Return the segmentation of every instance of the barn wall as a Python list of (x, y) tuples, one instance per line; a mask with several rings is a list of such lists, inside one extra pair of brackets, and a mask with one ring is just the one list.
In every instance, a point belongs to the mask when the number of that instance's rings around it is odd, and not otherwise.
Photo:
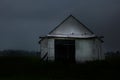
[(96, 57), (92, 54), (94, 54), (94, 40), (92, 39), (78, 39), (78, 41), (77, 39), (75, 43), (76, 45), (76, 53), (75, 58), (76, 56), (76, 61), (80, 62), (79, 61), (81, 62), (82, 61), (91, 60), (92, 60)]
[(45, 39), (41, 40), (40, 50), (41, 52), (41, 58), (43, 58), (43, 57), (47, 52), (48, 54), (48, 39)]
[[(89, 60), (104, 59), (104, 54), (102, 52), (102, 44), (100, 40), (96, 39), (76, 39), (75, 42), (75, 56), (76, 62), (79, 62)], [(54, 38), (52, 39), (43, 39), (41, 42), (41, 49), (40, 47), (41, 51), (41, 57), (43, 57), (47, 52), (48, 54), (47, 56), (48, 60), (53, 60), (54, 62), (55, 58), (55, 51), (54, 46), (55, 42), (54, 44), (55, 39)]]
[(97, 56), (99, 60), (104, 59), (104, 55), (102, 51), (102, 42), (100, 40), (96, 39), (95, 42), (96, 46), (95, 47), (96, 53), (99, 55)]
[(54, 39), (48, 39), (48, 60), (54, 60), (55, 59), (54, 46)]
[(99, 59), (98, 46), (96, 43), (97, 43), (96, 40), (98, 39), (94, 38), (96, 39), (93, 39), (93, 53), (92, 54), (93, 58), (92, 56), (93, 60), (98, 60)]

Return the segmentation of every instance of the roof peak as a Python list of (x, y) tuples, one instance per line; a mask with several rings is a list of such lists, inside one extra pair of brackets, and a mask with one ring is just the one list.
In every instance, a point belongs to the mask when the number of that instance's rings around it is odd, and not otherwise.
[(74, 17), (71, 13), (68, 17)]
[(50, 32), (47, 34), (50, 34), (55, 30), (61, 25), (69, 19), (72, 18), (80, 24), (84, 26), (82, 27), (84, 27), (93, 34), (95, 34), (82, 23), (75, 17), (71, 14), (66, 18), (64, 19), (66, 20), (64, 20), (56, 27)]
[(71, 13), (69, 16), (73, 16)]

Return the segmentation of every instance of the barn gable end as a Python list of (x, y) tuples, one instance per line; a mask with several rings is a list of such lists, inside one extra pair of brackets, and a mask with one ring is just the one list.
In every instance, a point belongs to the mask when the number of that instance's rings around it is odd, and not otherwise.
[(48, 34), (51, 35), (76, 35), (83, 36), (84, 34), (87, 35), (93, 35), (94, 33), (83, 24), (73, 16), (71, 15), (68, 17), (60, 24)]

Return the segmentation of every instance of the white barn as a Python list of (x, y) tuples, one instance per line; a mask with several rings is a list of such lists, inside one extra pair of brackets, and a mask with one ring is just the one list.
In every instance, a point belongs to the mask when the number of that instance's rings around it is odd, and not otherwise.
[(89, 29), (77, 19), (74, 16), (70, 15), (65, 20), (49, 33), (45, 36), (40, 37), (40, 41), (39, 42), (40, 44), (41, 58), (45, 60), (59, 61), (68, 62), (80, 62), (92, 60), (100, 60), (104, 58), (104, 54), (102, 52), (102, 46), (103, 40), (101, 38), (103, 37), (99, 37), (97, 36)]

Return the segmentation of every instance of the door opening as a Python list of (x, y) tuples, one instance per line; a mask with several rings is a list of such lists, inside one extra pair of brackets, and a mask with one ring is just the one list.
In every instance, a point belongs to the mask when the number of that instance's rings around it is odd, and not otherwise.
[(55, 42), (55, 61), (64, 62), (71, 62), (69, 63), (74, 62), (75, 62), (75, 40), (64, 40), (56, 39)]

